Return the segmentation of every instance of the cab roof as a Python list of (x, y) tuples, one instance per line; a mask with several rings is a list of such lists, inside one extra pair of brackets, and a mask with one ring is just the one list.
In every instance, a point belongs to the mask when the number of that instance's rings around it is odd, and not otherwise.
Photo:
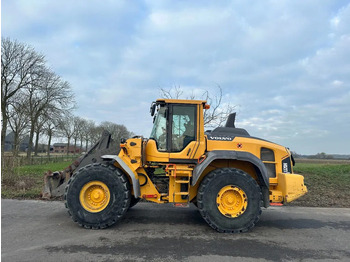
[(205, 100), (191, 100), (175, 99), (166, 99), (160, 98), (162, 99), (157, 99), (156, 101), (157, 105), (158, 103), (175, 104), (202, 104), (204, 105), (208, 102)]

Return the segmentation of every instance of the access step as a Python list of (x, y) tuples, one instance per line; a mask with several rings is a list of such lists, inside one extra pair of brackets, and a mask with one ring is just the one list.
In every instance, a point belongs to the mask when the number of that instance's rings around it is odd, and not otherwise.
[(183, 184), (187, 184), (191, 181), (187, 180), (175, 180), (175, 183)]
[(189, 195), (189, 192), (175, 192), (175, 195), (180, 195), (185, 196)]

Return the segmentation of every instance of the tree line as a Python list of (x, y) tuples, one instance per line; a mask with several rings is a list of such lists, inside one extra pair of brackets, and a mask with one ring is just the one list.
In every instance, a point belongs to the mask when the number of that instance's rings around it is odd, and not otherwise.
[(40, 137), (45, 136), (48, 140), (48, 147), (47, 152), (50, 153), (50, 146), (51, 142), (54, 137), (65, 137), (68, 143), (68, 148), (73, 143), (75, 147), (79, 144), (82, 149), (84, 144), (86, 151), (89, 145), (96, 143), (104, 129), (110, 132), (115, 139), (120, 139), (120, 137), (128, 137), (132, 134), (127, 130), (125, 126), (109, 122), (104, 122), (98, 125), (93, 121), (90, 121), (74, 115), (71, 113), (76, 105), (71, 85), (48, 67), (44, 55), (36, 52), (34, 48), (28, 45), (9, 38), (1, 38), (1, 110), (2, 118), (1, 141), (1, 152), (4, 152), (6, 132), (9, 128), (13, 131), (13, 151), (14, 155), (18, 154), (20, 144), (25, 136), (29, 136), (27, 152), (27, 157), (30, 158), (33, 152), (37, 155)]
[[(124, 125), (122, 125), (107, 121), (97, 124), (92, 120), (87, 120), (78, 116), (67, 114), (62, 118), (58, 119), (58, 121), (51, 123), (50, 128), (47, 125), (45, 131), (48, 138), (48, 145), (50, 145), (52, 136), (61, 137), (66, 138), (68, 150), (72, 144), (73, 148), (79, 147), (83, 150), (87, 151), (90, 146), (96, 144), (99, 140), (103, 131), (108, 131), (111, 135), (112, 139), (119, 142), (123, 138), (128, 138), (134, 135), (133, 133), (129, 131)], [(48, 155), (50, 151), (48, 147)]]

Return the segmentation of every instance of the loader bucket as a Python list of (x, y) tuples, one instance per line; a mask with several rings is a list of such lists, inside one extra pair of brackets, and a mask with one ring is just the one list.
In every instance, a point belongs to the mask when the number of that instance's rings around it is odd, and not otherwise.
[(105, 130), (102, 134), (101, 138), (95, 145), (90, 148), (88, 152), (83, 155), (76, 160), (69, 166), (65, 170), (52, 172), (53, 171), (47, 171), (44, 175), (44, 184), (42, 192), (42, 199), (49, 199), (53, 197), (59, 197), (63, 196), (65, 188), (71, 176), (77, 171), (81, 168), (89, 164), (103, 162), (101, 156), (106, 155), (117, 155), (117, 142), (111, 139), (111, 134)]

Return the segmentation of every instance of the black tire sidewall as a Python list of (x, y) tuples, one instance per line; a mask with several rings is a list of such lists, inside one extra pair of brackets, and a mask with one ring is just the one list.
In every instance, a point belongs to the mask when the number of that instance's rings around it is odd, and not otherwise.
[[(261, 210), (261, 192), (259, 187), (254, 179), (243, 171), (232, 168), (224, 168), (222, 169), (214, 170), (212, 176), (208, 176), (209, 181), (205, 181), (205, 186), (200, 188), (202, 198), (201, 200), (202, 204), (202, 214), (207, 222), (213, 227), (222, 231), (245, 231), (253, 226), (259, 217)], [(236, 186), (243, 190), (247, 196), (248, 204), (244, 213), (237, 217), (231, 218), (225, 216), (218, 209), (216, 200), (219, 192), (222, 188), (229, 185)]]
[[(86, 227), (99, 228), (107, 227), (115, 223), (124, 215), (130, 204), (130, 195), (129, 184), (124, 174), (118, 169), (113, 166), (109, 166), (100, 164), (93, 164), (85, 167), (78, 171), (71, 180), (67, 188), (66, 197), (66, 204), (72, 216), (73, 220)], [(110, 200), (107, 206), (102, 211), (94, 213), (88, 211), (84, 209), (80, 202), (80, 192), (84, 185), (92, 181), (99, 181), (104, 183), (108, 188), (110, 192)]]

